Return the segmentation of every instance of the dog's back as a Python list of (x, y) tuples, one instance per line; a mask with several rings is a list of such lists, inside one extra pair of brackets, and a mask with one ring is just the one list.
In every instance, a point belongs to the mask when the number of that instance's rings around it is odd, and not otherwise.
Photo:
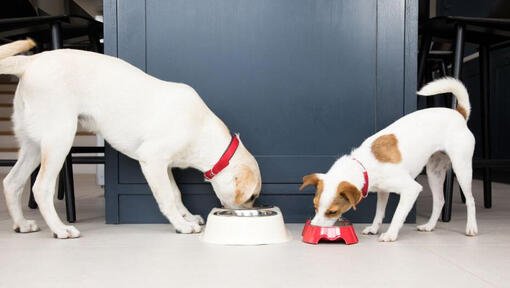
[[(140, 138), (153, 135), (164, 136), (171, 130), (175, 138), (187, 139), (194, 130), (184, 126), (196, 127), (213, 118), (218, 121), (193, 88), (181, 83), (162, 81), (147, 74), (143, 71), (118, 58), (86, 51), (67, 49), (49, 51), (29, 56), (9, 56), (31, 48), (33, 43), (23, 40), (0, 47), (0, 56), (4, 55), (8, 57), (0, 61), (0, 73), (17, 75), (20, 79), (15, 98), (13, 119), (15, 123), (15, 131), (20, 131), (36, 141), (40, 139), (44, 130), (39, 126), (49, 119), (60, 119), (55, 121), (72, 124), (71, 118), (78, 119), (84, 128), (102, 135), (119, 150), (136, 159), (132, 152), (136, 150)], [(31, 113), (24, 112), (28, 105), (31, 109)], [(142, 122), (137, 115), (146, 115)], [(27, 126), (26, 121), (37, 124)]]
[(368, 151), (372, 151), (374, 142), (382, 136), (392, 135), (395, 139), (402, 161), (399, 163), (415, 177), (420, 173), (431, 156), (438, 151), (442, 151), (453, 150), (455, 146), (460, 145), (474, 147), (474, 137), (468, 128), (467, 123), (471, 108), (469, 101), (469, 97), (463, 84), (458, 80), (451, 78), (443, 78), (427, 84), (418, 94), (425, 95), (425, 96), (450, 92), (454, 94), (458, 100), (459, 104), (456, 110), (447, 108), (430, 108), (417, 111), (409, 114), (399, 119), (387, 127), (375, 134), (365, 140), (361, 146), (367, 147)]

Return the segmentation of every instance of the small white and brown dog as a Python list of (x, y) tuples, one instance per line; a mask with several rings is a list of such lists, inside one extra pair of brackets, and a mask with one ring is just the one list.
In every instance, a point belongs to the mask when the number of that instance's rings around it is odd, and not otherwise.
[(35, 199), (42, 215), (49, 227), (58, 238), (75, 238), (81, 234), (75, 227), (64, 224), (57, 215), (53, 201), (56, 179), (64, 161), (73, 143), (78, 122), (85, 128), (102, 136), (117, 150), (139, 161), (143, 173), (162, 212), (179, 232), (186, 233), (200, 232), (203, 220), (200, 216), (191, 214), (182, 203), (180, 192), (168, 167), (192, 167), (202, 171), (211, 183), (217, 196), (224, 206), (233, 208), (252, 205), (261, 188), (260, 172), (256, 161), (236, 136), (232, 136), (225, 124), (210, 110), (195, 91), (185, 84), (168, 82), (157, 79), (119, 59), (100, 54), (83, 51), (66, 49), (50, 51), (30, 56), (12, 56), (32, 48), (36, 44), (28, 39), (7, 44), (0, 47), (0, 74), (10, 74), (20, 77), (14, 100), (13, 122), (15, 134), (20, 146), (18, 161), (3, 181), (7, 206), (14, 223), (13, 230), (20, 232), (30, 232), (40, 230), (35, 222), (24, 218), (20, 201), (23, 187), (33, 170), (40, 164), (41, 168), (33, 188)]
[(303, 184), (300, 189), (310, 185), (316, 185), (316, 194), (313, 200), (316, 214), (312, 221), (313, 225), (330, 226), (345, 212), (351, 208), (356, 209), (356, 205), (362, 200), (366, 191), (377, 192), (377, 208), (372, 225), (363, 229), (363, 234), (377, 234), (383, 220), (389, 192), (400, 194), (400, 199), (388, 230), (379, 237), (380, 241), (395, 241), (402, 226), (409, 212), (413, 206), (422, 187), (415, 179), (426, 164), (427, 176), (433, 198), (433, 207), (431, 216), (427, 223), (417, 227), (419, 231), (432, 231), (435, 227), (444, 204), (443, 187), (446, 171), (451, 165), (466, 199), (467, 215), (466, 235), (473, 236), (478, 234), (474, 200), (472, 194), (472, 160), (475, 144), (475, 140), (467, 125), (471, 107), (467, 90), (461, 82), (452, 78), (444, 78), (432, 82), (423, 87), (417, 94), (426, 96), (450, 92), (458, 99), (457, 111), (446, 108), (431, 108), (417, 111), (401, 118), (389, 126), (368, 138), (348, 155), (339, 158), (325, 174), (312, 174), (303, 177)]

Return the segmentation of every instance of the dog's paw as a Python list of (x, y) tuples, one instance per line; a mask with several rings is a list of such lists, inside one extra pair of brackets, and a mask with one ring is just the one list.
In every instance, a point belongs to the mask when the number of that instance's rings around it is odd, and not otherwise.
[(476, 236), (478, 233), (477, 225), (475, 224), (469, 225), (469, 223), (466, 227), (466, 232), (464, 233), (468, 236)]
[(25, 220), (21, 222), (13, 225), (13, 230), (18, 233), (26, 233), (35, 232), (40, 230), (35, 221), (33, 220)]
[(65, 226), (65, 225), (60, 228), (54, 231), (53, 235), (55, 238), (62, 239), (67, 239), (76, 238), (80, 237), (80, 232), (73, 226)]
[(172, 225), (175, 227), (176, 233), (181, 233), (186, 234), (197, 233), (201, 232), (201, 227), (198, 223), (185, 221), (181, 221)]
[(367, 235), (374, 235), (378, 234), (379, 226), (380, 225), (370, 225), (363, 229), (362, 234)]
[(420, 225), (417, 226), (417, 230), (421, 232), (430, 232), (434, 230), (434, 227), (433, 226), (428, 224), (427, 222), (426, 224)]
[(199, 215), (187, 214), (183, 216), (186, 221), (199, 224), (199, 225), (203, 225), (205, 222), (203, 218)]
[(398, 235), (397, 233), (385, 232), (380, 235), (379, 240), (381, 242), (393, 242), (397, 240)]

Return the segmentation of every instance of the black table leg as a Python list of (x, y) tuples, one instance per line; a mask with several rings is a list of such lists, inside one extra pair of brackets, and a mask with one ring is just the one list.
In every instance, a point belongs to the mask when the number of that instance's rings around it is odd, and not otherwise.
[(76, 220), (75, 206), (74, 187), (73, 175), (72, 160), (72, 156), (70, 152), (69, 152), (64, 163), (65, 175), (66, 179), (65, 180), (65, 195), (66, 207), (67, 221), (70, 223), (74, 223)]
[(39, 165), (32, 173), (30, 179), (30, 194), (29, 198), (28, 207), (32, 209), (37, 209), (38, 207), (37, 202), (36, 204), (35, 198), (33, 192), (33, 186), (36, 180), (40, 167)]
[[(490, 53), (488, 45), (480, 45), (479, 52), (480, 70), (481, 84), (480, 82), (481, 94), (481, 108), (482, 130), (483, 139), (482, 146), (483, 159), (490, 159), (491, 157), (490, 128), (489, 115), (489, 93), (490, 85), (489, 87), (490, 64)], [(491, 177), (491, 169), (486, 166), (483, 170), (484, 203), (484, 208), (491, 208), (492, 204)]]
[[(455, 48), (453, 77), (457, 79), (460, 79), (462, 69), (464, 49), (464, 27), (458, 24), (456, 37)], [(442, 222), (449, 222), (451, 219), (453, 188), (454, 177), (452, 169), (449, 169), (446, 174), (445, 184), (444, 187), (445, 203), (442, 212)], [(456, 99), (452, 95), (452, 108), (456, 108)]]

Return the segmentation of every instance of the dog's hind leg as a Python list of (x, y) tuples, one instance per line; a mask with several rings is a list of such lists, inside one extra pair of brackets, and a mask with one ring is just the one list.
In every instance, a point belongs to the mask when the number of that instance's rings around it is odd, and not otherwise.
[(452, 167), (456, 175), (457, 180), (465, 197), (466, 201), (465, 203), (467, 208), (467, 221), (465, 234), (469, 236), (475, 236), (478, 232), (476, 217), (476, 211), (474, 199), (472, 192), (472, 159), (475, 141), (473, 135), (470, 133), (466, 133), (455, 137), (455, 141), (458, 141), (463, 144), (451, 145), (455, 148), (447, 151), (452, 163)]
[(450, 167), (450, 161), (448, 156), (442, 152), (437, 152), (431, 156), (426, 166), (427, 177), (430, 188), (432, 195), (433, 204), (432, 208), (432, 212), (428, 222), (422, 225), (418, 225), (417, 228), (419, 231), (428, 232), (432, 231), (435, 228), (445, 201), (443, 191), (443, 185), (447, 169)]
[(387, 204), (389, 196), (389, 193), (385, 192), (378, 192), (377, 195), (377, 205), (375, 217), (374, 217), (372, 225), (369, 226), (365, 228), (362, 232), (362, 233), (366, 235), (369, 234), (373, 234), (373, 235), (377, 234), (381, 225), (385, 215), (385, 211)]
[(24, 233), (38, 231), (39, 229), (35, 221), (25, 219), (22, 210), (21, 198), (25, 184), (32, 173), (40, 162), (40, 149), (38, 145), (27, 139), (23, 139), (19, 137), (20, 147), (19, 154), (17, 162), (3, 181), (3, 185), (6, 202), (9, 212), (13, 220), (13, 229), (17, 232)]
[(55, 237), (62, 239), (80, 237), (80, 232), (74, 226), (64, 225), (57, 213), (54, 206), (54, 198), (56, 179), (60, 171), (65, 159), (71, 148), (75, 136), (77, 125), (77, 118), (72, 119), (67, 118), (61, 118), (66, 120), (54, 125), (45, 128), (46, 132), (41, 140), (41, 166), (33, 188), (35, 199), (42, 215), (49, 227), (53, 232)]

